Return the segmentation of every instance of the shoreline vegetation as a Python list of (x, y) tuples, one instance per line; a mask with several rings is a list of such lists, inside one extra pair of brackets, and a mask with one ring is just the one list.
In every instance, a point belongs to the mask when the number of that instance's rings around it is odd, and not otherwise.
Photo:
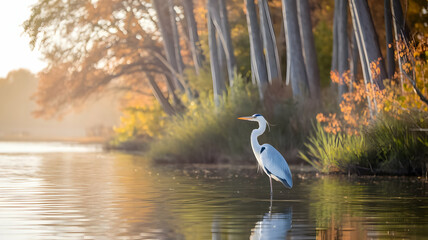
[[(409, 109), (399, 113), (380, 110), (376, 119), (369, 121), (358, 127), (355, 133), (328, 130), (329, 125), (319, 119), (319, 114), (315, 117), (320, 108), (311, 106), (302, 106), (296, 107), (297, 103), (292, 101), (285, 101), (277, 112), (268, 114), (268, 119), (273, 125), (269, 131), (259, 138), (260, 143), (268, 142), (278, 147), (290, 164), (298, 165), (305, 162), (313, 166), (316, 171), (326, 174), (387, 175), (410, 175), (423, 176), (427, 175), (428, 143), (428, 114), (425, 110)], [(115, 139), (109, 142), (106, 148), (130, 151), (138, 150), (158, 163), (231, 164), (250, 164), (254, 162), (249, 141), (250, 132), (257, 126), (253, 124), (242, 124), (235, 118), (250, 112), (267, 112), (260, 105), (255, 108), (253, 102), (259, 102), (256, 90), (250, 85), (238, 79), (239, 84), (228, 90), (230, 98), (224, 98), (219, 108), (212, 108), (213, 102), (209, 97), (200, 97), (193, 110), (165, 122), (164, 132), (154, 133), (153, 137), (137, 138), (130, 136), (124, 137), (118, 134)], [(401, 104), (393, 101), (397, 98), (402, 99), (403, 95), (399, 96), (394, 95), (392, 100), (382, 96), (378, 99), (378, 103)], [(132, 126), (138, 122), (137, 114), (133, 109), (134, 119)], [(124, 134), (130, 132), (119, 128), (115, 132)], [(232, 97), (237, 97), (241, 101), (235, 101)], [(137, 112), (145, 113), (144, 109)], [(162, 115), (162, 110), (156, 112)], [(159, 120), (151, 123), (158, 124)], [(327, 132), (322, 124), (327, 127)]]
[(328, 173), (334, 172), (351, 173), (355, 173), (359, 175), (409, 175), (426, 176), (428, 165), (428, 138), (427, 134), (428, 124), (428, 114), (425, 112), (415, 112), (407, 114), (402, 114), (399, 119), (386, 115), (380, 116), (378, 120), (371, 123), (357, 135), (351, 135), (340, 133), (334, 134), (330, 133), (326, 133), (319, 123), (314, 126), (315, 130), (311, 135), (305, 145), (305, 150), (300, 152), (299, 156), (317, 169), (318, 171)]
[[(192, 104), (193, 108), (185, 113), (167, 119), (159, 105), (149, 109), (130, 109), (128, 113), (128, 119), (131, 118), (130, 125), (124, 124), (129, 122), (124, 118), (121, 126), (115, 129), (117, 134), (115, 138), (107, 144), (107, 149), (132, 150), (138, 150), (144, 152), (149, 157), (158, 162), (215, 163), (252, 163), (254, 157), (250, 145), (250, 137), (251, 131), (258, 126), (252, 123), (244, 124), (237, 119), (237, 117), (259, 112), (264, 112), (272, 126), (266, 133), (259, 138), (259, 142), (268, 142), (277, 146), (289, 162), (296, 163), (302, 163), (298, 159), (298, 149), (303, 146), (304, 136), (310, 132), (310, 120), (316, 116), (310, 111), (304, 111), (304, 109), (313, 109), (313, 105), (297, 108), (296, 103), (289, 99), (271, 107), (272, 111), (267, 111), (260, 102), (257, 90), (252, 84), (246, 83), (244, 79), (238, 77), (235, 81), (235, 85), (227, 90), (228, 92), (221, 101), (218, 107), (214, 107), (215, 103), (210, 95), (199, 96), (198, 101)], [(144, 124), (147, 130), (141, 136), (138, 132), (140, 124)], [(151, 114), (152, 121), (146, 122), (148, 114)], [(157, 131), (155, 130), (160, 123), (163, 127)], [(154, 131), (151, 135), (147, 134)]]
[[(193, 104), (192, 108), (163, 122), (163, 128), (138, 144), (145, 147), (148, 156), (159, 162), (228, 163), (234, 161), (241, 163), (252, 159), (249, 138), (250, 133), (256, 126), (239, 123), (235, 117), (255, 113), (263, 113), (269, 121), (279, 124), (260, 138), (260, 143), (269, 142), (278, 148), (289, 162), (296, 163), (303, 160), (322, 173), (338, 173), (364, 175), (410, 175), (425, 176), (428, 172), (428, 104), (424, 101), (424, 97), (416, 94), (419, 91), (426, 92), (428, 87), (425, 75), (426, 67), (425, 58), (409, 64), (406, 71), (413, 72), (414, 79), (396, 73), (393, 79), (384, 80), (383, 87), (361, 81), (352, 81), (348, 71), (341, 76), (335, 72), (331, 73), (332, 82), (354, 90), (343, 94), (338, 108), (326, 99), (321, 105), (306, 100), (303, 104), (277, 93), (275, 87), (267, 88), (266, 94), (270, 99), (261, 101), (255, 87), (240, 77), (235, 78), (235, 85), (227, 89), (227, 93), (216, 104), (210, 95), (202, 95)], [(414, 57), (426, 53), (428, 40), (424, 39), (415, 46), (397, 52), (397, 59), (401, 56)], [(117, 146), (123, 144), (135, 144), (126, 125), (116, 129), (117, 137), (112, 143)], [(148, 129), (153, 129), (162, 117), (155, 115), (152, 108), (150, 113), (155, 121), (142, 124)], [(379, 62), (372, 62), (370, 71), (373, 78), (379, 77)], [(132, 127), (138, 126), (138, 117), (134, 110), (133, 115)], [(147, 119), (147, 110), (140, 109), (141, 119)], [(335, 96), (330, 89), (324, 89), (323, 95)], [(324, 113), (329, 105), (333, 106), (329, 113)], [(121, 134), (129, 134), (122, 139)]]
[(260, 113), (271, 123), (270, 129), (259, 138), (259, 142), (272, 144), (290, 163), (311, 164), (321, 173), (413, 175), (427, 175), (428, 150), (428, 33), (426, 28), (428, 12), (423, 1), (325, 0), (318, 1), (252, 0), (231, 0), (181, 1), (141, 0), (120, 1), (112, 3), (95, 1), (78, 2), (46, 0), (33, 5), (30, 18), (22, 24), (32, 47), (40, 49), (48, 66), (38, 74), (39, 81), (38, 88), (32, 99), (39, 105), (34, 114), (38, 117), (55, 118), (81, 106), (88, 100), (114, 92), (120, 94), (122, 117), (113, 137), (106, 145), (107, 149), (137, 150), (158, 163), (239, 164), (255, 163), (249, 140), (252, 129), (257, 127), (254, 123), (240, 122), (237, 117)]

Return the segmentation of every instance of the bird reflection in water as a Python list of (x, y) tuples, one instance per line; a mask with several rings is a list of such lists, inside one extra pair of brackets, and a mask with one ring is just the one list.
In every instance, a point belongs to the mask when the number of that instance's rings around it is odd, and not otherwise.
[(257, 222), (255, 226), (251, 231), (250, 240), (255, 240), (270, 239), (268, 240), (277, 239), (285, 239), (289, 230), (292, 228), (292, 207), (290, 206), (286, 208), (282, 211), (278, 213), (272, 213), (272, 201), (271, 199), (270, 204), (269, 212), (264, 214), (263, 219)]

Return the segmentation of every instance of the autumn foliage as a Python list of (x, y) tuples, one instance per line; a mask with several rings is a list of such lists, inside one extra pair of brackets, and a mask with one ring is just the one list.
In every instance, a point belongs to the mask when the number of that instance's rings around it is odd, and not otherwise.
[[(394, 79), (388, 79), (384, 81), (385, 88), (381, 89), (371, 82), (365, 83), (363, 81), (357, 82), (352, 82), (349, 71), (340, 76), (337, 72), (331, 72), (331, 78), (334, 83), (346, 84), (351, 91), (343, 95), (343, 99), (340, 105), (340, 112), (327, 114), (319, 113), (316, 118), (318, 122), (323, 124), (324, 130), (328, 133), (336, 134), (342, 132), (353, 135), (358, 135), (361, 129), (368, 126), (372, 121), (376, 120), (378, 114), (382, 112), (398, 118), (403, 113), (408, 113), (412, 110), (424, 111), (428, 111), (428, 106), (416, 92), (416, 88), (425, 96), (428, 96), (427, 65), (427, 59), (425, 58), (428, 48), (428, 42), (426, 37), (421, 39), (418, 43), (412, 43), (408, 45), (403, 42), (398, 43), (397, 59), (401, 59), (406, 62), (402, 65), (403, 72), (395, 74)], [(373, 80), (379, 75), (379, 61), (370, 63), (370, 72)], [(412, 75), (416, 86), (411, 82)]]

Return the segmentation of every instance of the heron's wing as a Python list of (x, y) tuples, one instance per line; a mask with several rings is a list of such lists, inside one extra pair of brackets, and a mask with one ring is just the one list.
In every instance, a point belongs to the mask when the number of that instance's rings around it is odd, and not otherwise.
[(260, 155), (265, 171), (278, 181), (282, 182), (286, 187), (291, 188), (293, 184), (292, 181), (292, 177), (290, 169), (286, 161), (282, 155), (275, 148), (268, 144), (263, 144), (261, 147)]

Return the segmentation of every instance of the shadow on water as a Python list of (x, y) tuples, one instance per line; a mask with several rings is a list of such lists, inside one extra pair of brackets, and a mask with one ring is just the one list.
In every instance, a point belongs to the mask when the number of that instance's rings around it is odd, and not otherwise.
[(72, 150), (63, 146), (48, 147), (48, 151), (33, 151), (26, 153), (17, 145), (18, 152), (5, 151), (0, 142), (0, 239), (220, 239), (408, 239), (422, 239), (428, 235), (427, 189), (424, 181), (414, 178), (353, 178), (333, 176), (316, 177), (314, 173), (307, 173), (297, 168), (292, 169), (294, 176), (294, 187), (289, 191), (279, 183), (274, 183), (274, 200), (270, 201), (269, 179), (251, 166), (225, 166), (157, 165), (138, 156), (115, 153), (105, 153), (96, 148)]

